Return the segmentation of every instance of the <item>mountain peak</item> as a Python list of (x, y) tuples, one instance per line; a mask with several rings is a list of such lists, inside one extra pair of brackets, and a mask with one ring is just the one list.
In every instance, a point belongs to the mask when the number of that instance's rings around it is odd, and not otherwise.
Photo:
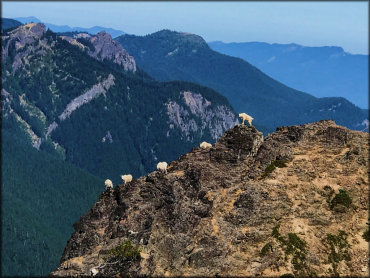
[(20, 22), (24, 24), (31, 23), (29, 22), (39, 23), (41, 22), (40, 19), (37, 18), (33, 16), (28, 16), (30, 17), (17, 17), (13, 19), (20, 21), (18, 22)]
[[(340, 230), (346, 231), (350, 244), (349, 254), (363, 256), (365, 260), (352, 260), (350, 269), (344, 261), (337, 264), (336, 269), (340, 275), (362, 276), (362, 268), (366, 269), (367, 245), (360, 235), (366, 227), (368, 207), (368, 179), (365, 174), (367, 170), (367, 134), (353, 131), (337, 125), (332, 121), (321, 121), (306, 125), (282, 127), (264, 139), (262, 134), (253, 127), (238, 125), (227, 131), (210, 149), (195, 148), (169, 164), (166, 174), (156, 171), (101, 194), (97, 203), (74, 225), (75, 231), (66, 247), (59, 267), (50, 275), (54, 276), (87, 275), (94, 267), (99, 275), (110, 276), (121, 274), (139, 276), (217, 276), (279, 276), (292, 272), (299, 276), (308, 276), (313, 273), (328, 277), (331, 264), (327, 259), (332, 247), (326, 242), (328, 234), (340, 234)], [(139, 251), (139, 255), (131, 259), (112, 255), (123, 243)], [(285, 244), (293, 238), (301, 243), (299, 265), (295, 261), (295, 253), (287, 253)], [(349, 194), (355, 208), (342, 206), (336, 203), (335, 194)], [(290, 259), (282, 261), (283, 256)]]
[(110, 34), (109, 34), (104, 30), (103, 30), (99, 32), (94, 36), (99, 37), (104, 37), (108, 39), (111, 39), (112, 41), (112, 38)]
[(194, 34), (186, 32), (181, 32), (173, 31), (166, 29), (159, 31), (149, 35), (148, 36), (159, 39), (166, 39), (173, 40), (179, 44), (190, 44), (191, 48), (192, 46), (203, 47), (207, 47), (208, 49), (208, 45), (206, 42), (201, 36)]
[(113, 62), (123, 66), (126, 71), (130, 71), (135, 72), (136, 70), (136, 64), (134, 59), (122, 46), (122, 45), (112, 39), (111, 35), (103, 31), (101, 31), (95, 35), (90, 37), (90, 41), (94, 47), (93, 51), (89, 50), (89, 55), (99, 60), (103, 60), (105, 59), (112, 60)]
[(44, 24), (42, 23), (34, 23), (32, 22), (27, 24), (19, 26), (19, 27), (9, 32), (11, 35), (12, 38), (17, 37), (20, 39), (29, 36), (36, 38), (41, 38), (42, 35), (46, 32), (46, 28)]
[[(2, 60), (8, 55), (8, 49), (14, 45), (15, 49), (18, 53), (15, 55), (12, 67), (13, 73), (21, 67), (28, 63), (28, 51), (32, 50), (36, 52), (37, 49), (37, 55), (42, 55), (47, 48), (46, 41), (40, 43), (41, 39), (46, 32), (46, 28), (44, 24), (40, 23), (27, 23), (29, 24), (19, 26), (15, 29), (5, 33), (2, 37)], [(26, 50), (24, 49), (26, 45), (30, 45), (30, 49)]]
[(84, 49), (87, 48), (87, 53), (92, 57), (100, 61), (109, 60), (123, 67), (125, 71), (129, 71), (136, 72), (136, 64), (134, 59), (117, 41), (113, 40), (111, 35), (103, 30), (95, 35), (90, 35), (86, 33), (79, 33), (75, 34), (71, 33), (74, 37), (68, 36), (61, 36), (62, 39), (66, 40), (70, 43), (78, 46)]

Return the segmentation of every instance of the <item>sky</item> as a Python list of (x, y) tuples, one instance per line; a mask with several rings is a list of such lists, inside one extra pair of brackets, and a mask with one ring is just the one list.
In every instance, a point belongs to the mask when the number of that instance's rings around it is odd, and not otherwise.
[(295, 43), (307, 46), (342, 46), (345, 51), (355, 54), (368, 54), (369, 28), (369, 22), (368, 17), (369, 5), (368, 1), (314, 2), (253, 2), (249, 1), (223, 2), (137, 2), (68, 2), (38, 2), (34, 1), (18, 2), (2, 1), (2, 17), (8, 18), (34, 16), (45, 22), (60, 25), (68, 25), (72, 27), (91, 27), (96, 25), (118, 29), (130, 34), (144, 35), (164, 29), (193, 33), (202, 36), (206, 41), (241, 42), (257, 41), (271, 43)]

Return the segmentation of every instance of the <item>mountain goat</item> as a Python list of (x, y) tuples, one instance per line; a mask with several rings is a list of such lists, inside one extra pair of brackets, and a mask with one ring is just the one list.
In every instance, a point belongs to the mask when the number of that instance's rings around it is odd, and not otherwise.
[(99, 272), (97, 268), (94, 267), (90, 269), (90, 275), (92, 276), (96, 276), (98, 273)]
[(168, 164), (165, 162), (159, 162), (157, 165), (157, 170), (158, 170), (165, 173), (166, 175), (167, 173), (167, 168)]
[(212, 144), (206, 142), (202, 142), (200, 145), (200, 148), (205, 149), (213, 147), (212, 146)]
[(124, 184), (131, 182), (133, 178), (131, 174), (127, 174), (129, 175), (121, 175), (122, 181), (123, 179)]
[(106, 191), (108, 189), (113, 189), (113, 184), (111, 180), (109, 179), (108, 178), (105, 182), (105, 187)]
[(238, 115), (242, 120), (242, 125), (244, 125), (244, 121), (248, 121), (249, 125), (252, 126), (252, 122), (253, 118), (245, 113), (239, 113), (239, 115)]

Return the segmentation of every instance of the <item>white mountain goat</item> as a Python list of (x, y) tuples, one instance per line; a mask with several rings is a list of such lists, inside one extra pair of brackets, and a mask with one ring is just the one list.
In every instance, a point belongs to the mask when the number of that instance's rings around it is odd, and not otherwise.
[(113, 189), (113, 184), (111, 180), (109, 179), (108, 178), (105, 182), (105, 187), (106, 191), (108, 189)]
[(158, 170), (165, 173), (166, 175), (167, 173), (167, 168), (168, 164), (165, 162), (159, 162), (157, 165), (157, 170)]
[(97, 268), (94, 267), (90, 269), (90, 275), (92, 276), (96, 276), (98, 273), (99, 272)]
[(244, 121), (248, 121), (249, 125), (252, 126), (252, 122), (253, 118), (245, 113), (239, 113), (239, 115), (238, 115), (242, 120), (242, 125), (244, 125)]
[(212, 146), (212, 144), (206, 142), (202, 142), (200, 145), (200, 148), (205, 149), (213, 147)]
[(127, 174), (129, 175), (121, 175), (122, 181), (123, 179), (124, 184), (131, 182), (133, 178), (131, 174)]

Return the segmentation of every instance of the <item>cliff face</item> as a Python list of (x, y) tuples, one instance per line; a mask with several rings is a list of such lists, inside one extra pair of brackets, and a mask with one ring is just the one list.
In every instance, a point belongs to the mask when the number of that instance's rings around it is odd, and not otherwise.
[[(14, 73), (20, 68), (29, 65), (29, 61), (31, 57), (44, 56), (50, 48), (47, 44), (47, 40), (42, 36), (46, 33), (45, 25), (41, 24), (29, 23), (29, 24), (20, 26), (16, 29), (11, 31), (6, 35), (2, 35), (2, 62), (9, 56), (13, 56), (12, 68), (12, 72)], [(15, 47), (15, 51), (9, 52), (9, 47), (11, 46)], [(7, 77), (11, 73), (6, 72)]]
[[(368, 246), (362, 235), (367, 228), (369, 187), (368, 180), (368, 134), (352, 131), (337, 125), (332, 121), (321, 121), (313, 124), (278, 128), (276, 132), (263, 139), (263, 135), (254, 128), (238, 125), (228, 131), (209, 149), (196, 148), (169, 164), (168, 173), (153, 172), (128, 184), (116, 186), (114, 190), (103, 192), (94, 206), (74, 226), (75, 232), (67, 244), (59, 266), (51, 276), (89, 275), (91, 268), (96, 275), (193, 275), (231, 275), (235, 276), (278, 275), (289, 273), (296, 275), (329, 275), (333, 274), (363, 276), (368, 275)], [(123, 242), (127, 245), (129, 243), (140, 248), (140, 256), (130, 256), (127, 252), (121, 257), (111, 251)]]
[(102, 31), (97, 34), (92, 36), (88, 34), (84, 33), (80, 33), (76, 34), (72, 37), (66, 36), (60, 36), (65, 40), (74, 45), (76, 45), (83, 49), (87, 48), (87, 53), (92, 57), (100, 61), (107, 60), (111, 61), (123, 67), (125, 71), (136, 72), (136, 64), (134, 58), (117, 42), (112, 39), (111, 35), (103, 31)]

